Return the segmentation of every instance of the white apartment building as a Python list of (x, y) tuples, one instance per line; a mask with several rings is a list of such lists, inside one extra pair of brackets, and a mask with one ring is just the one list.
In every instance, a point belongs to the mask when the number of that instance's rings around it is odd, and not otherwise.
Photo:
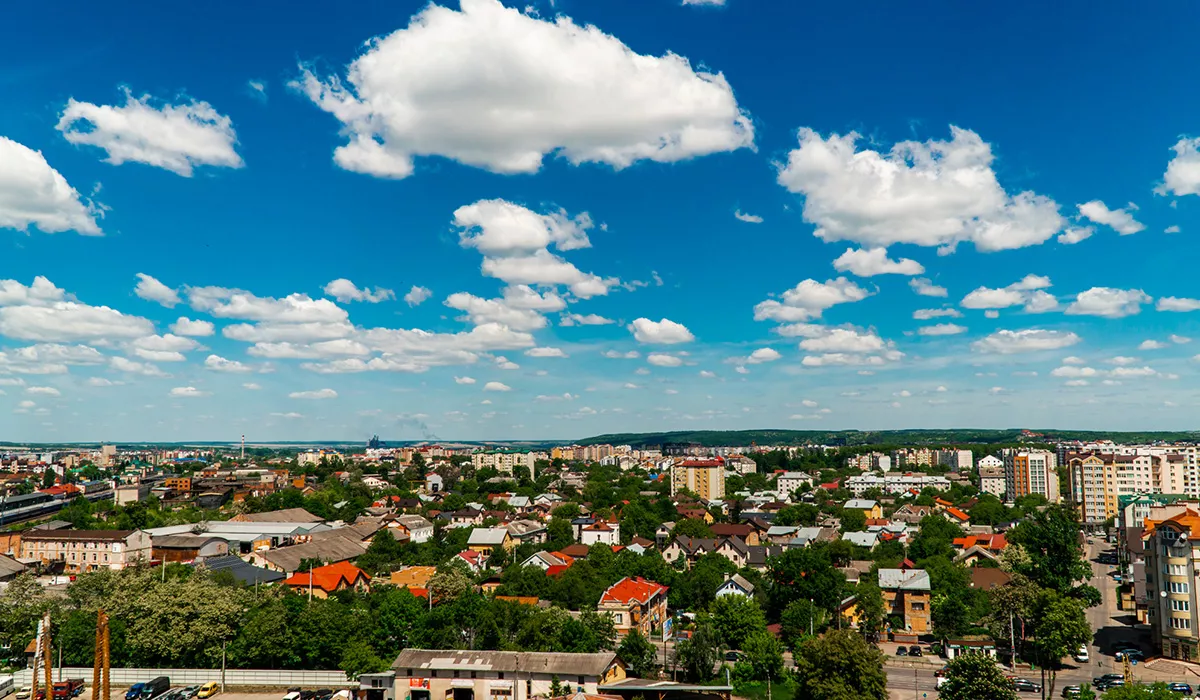
[(931, 487), (941, 491), (949, 490), (951, 483), (947, 478), (940, 476), (933, 476), (920, 473), (907, 473), (903, 474), (886, 474), (881, 476), (872, 474), (851, 476), (847, 478), (844, 484), (856, 497), (871, 489), (878, 488), (889, 494), (899, 494), (914, 489), (918, 491)]
[(496, 452), (480, 452), (472, 455), (472, 463), (476, 470), (487, 468), (491, 468), (506, 476), (514, 476), (517, 470), (522, 470), (524, 474), (532, 478), (534, 474), (535, 464), (538, 459), (548, 459), (548, 455), (531, 452), (515, 452), (500, 451)]
[(150, 533), (140, 530), (129, 531), (113, 530), (45, 530), (31, 529), (22, 534), (20, 549), (22, 559), (31, 559), (46, 563), (60, 561), (64, 563), (64, 570), (70, 574), (104, 569), (120, 570), (139, 561), (147, 561), (151, 558), (152, 546)]
[(747, 475), (757, 473), (757, 464), (750, 458), (740, 455), (734, 455), (726, 459), (726, 464), (727, 468), (736, 473), (742, 475)]
[(974, 464), (973, 453), (969, 450), (941, 450), (936, 453), (936, 461), (939, 466), (946, 466), (952, 471), (968, 471), (972, 469)]
[(999, 460), (989, 456), (987, 459), (995, 460), (998, 464), (996, 466), (978, 467), (979, 479), (979, 490), (984, 493), (989, 493), (998, 497), (1003, 497), (1006, 489), (1006, 481), (1003, 467), (1003, 463)]
[(1006, 501), (1012, 502), (1021, 497), (1034, 494), (1043, 496), (1051, 503), (1057, 502), (1060, 498), (1058, 479), (1056, 470), (1057, 458), (1055, 453), (1044, 450), (1007, 449), (1002, 452), (1006, 482)]
[(796, 490), (806, 485), (811, 485), (814, 479), (809, 475), (803, 472), (793, 471), (787, 471), (778, 476), (776, 484), (776, 489), (782, 497), (789, 499)]

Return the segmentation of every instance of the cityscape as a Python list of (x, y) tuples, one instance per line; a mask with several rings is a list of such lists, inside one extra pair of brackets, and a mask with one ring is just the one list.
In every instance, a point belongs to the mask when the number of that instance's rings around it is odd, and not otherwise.
[(817, 3), (752, 0), (438, 0), (133, 3), (9, 3), (0, 14), (0, 700), (699, 700), (1200, 700), (1200, 289), (1191, 277), (1200, 249), (1200, 93), (1193, 89), (1200, 7), (1193, 3)]

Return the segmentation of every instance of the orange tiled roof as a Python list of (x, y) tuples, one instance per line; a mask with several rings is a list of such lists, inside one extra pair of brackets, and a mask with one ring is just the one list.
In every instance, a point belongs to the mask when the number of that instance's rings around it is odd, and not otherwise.
[(949, 507), (944, 510), (957, 520), (965, 522), (969, 520), (969, 516), (962, 511), (953, 507)]
[(1200, 540), (1200, 514), (1190, 509), (1181, 514), (1162, 521), (1154, 521), (1147, 519), (1144, 524), (1143, 535), (1143, 539), (1147, 538), (1153, 534), (1157, 526), (1163, 523), (1171, 523), (1184, 530), (1189, 533), (1188, 537), (1192, 540)]
[(343, 580), (349, 585), (353, 585), (361, 576), (370, 581), (370, 576), (360, 569), (349, 562), (340, 562), (338, 563), (317, 567), (308, 572), (297, 572), (284, 581), (285, 585), (296, 587), (309, 587), (311, 577), (311, 585), (328, 593), (336, 591)]
[(664, 594), (668, 591), (668, 587), (639, 577), (634, 578), (626, 577), (608, 588), (601, 597), (600, 603), (612, 603), (625, 604), (634, 601), (644, 604), (648, 603), (650, 599), (659, 594)]

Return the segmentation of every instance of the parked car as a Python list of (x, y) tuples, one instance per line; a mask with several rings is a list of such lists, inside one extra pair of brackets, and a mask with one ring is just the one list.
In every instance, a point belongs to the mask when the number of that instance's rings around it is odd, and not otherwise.
[(1015, 690), (1022, 692), (1029, 692), (1040, 693), (1042, 688), (1040, 684), (1035, 683), (1026, 679), (1016, 678), (1012, 680)]
[(52, 696), (54, 700), (69, 700), (83, 693), (84, 689), (84, 679), (69, 679), (56, 682), (53, 685), (53, 689)]
[(215, 682), (211, 681), (202, 685), (197, 693), (197, 697), (204, 699), (205, 698), (209, 698), (216, 694), (219, 690), (219, 685)]
[(1081, 697), (1082, 691), (1082, 686), (1078, 685), (1065, 686), (1062, 692), (1062, 697), (1068, 699)]
[(908, 655), (908, 649), (902, 645), (897, 647), (895, 655), (899, 657)]
[(1116, 674), (1105, 674), (1109, 677), (1101, 677), (1094, 680), (1093, 686), (1095, 690), (1104, 691), (1116, 687), (1124, 686), (1125, 682), (1123, 677)]
[(736, 662), (739, 658), (739, 653), (735, 650), (726, 651), (725, 658), (727, 661)]
[(156, 698), (170, 690), (170, 681), (168, 676), (160, 676), (149, 681), (142, 685), (140, 696), (141, 700), (149, 700)]
[(922, 652), (921, 648), (917, 645), (911, 645), (908, 649), (908, 655), (911, 657), (922, 657)]
[(133, 683), (127, 691), (125, 696), (125, 700), (136, 700), (141, 697), (143, 688), (146, 684), (138, 682), (137, 683)]
[(1073, 657), (1076, 662), (1081, 663), (1086, 663), (1090, 660), (1088, 649), (1086, 645), (1081, 645), (1077, 652)]
[(29, 686), (23, 686), (16, 692), (16, 700), (28, 700), (31, 696), (32, 692), (32, 688)]
[(1126, 658), (1136, 661), (1144, 661), (1145, 655), (1142, 649), (1132, 648), (1117, 651), (1115, 655), (1116, 660), (1120, 661)]
[(200, 686), (194, 685), (183, 688), (180, 692), (180, 697), (185, 699), (189, 699), (195, 697), (198, 693)]
[(1167, 686), (1169, 690), (1191, 697), (1192, 693), (1192, 688), (1189, 684), (1180, 682), (1170, 683)]
[(324, 689), (319, 689), (315, 691), (313, 696), (313, 700), (330, 700), (333, 694), (333, 690), (328, 688)]

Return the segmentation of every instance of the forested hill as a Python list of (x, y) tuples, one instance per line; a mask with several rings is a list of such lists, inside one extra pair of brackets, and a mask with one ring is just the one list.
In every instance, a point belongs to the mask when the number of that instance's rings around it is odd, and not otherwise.
[(1109, 432), (1066, 430), (1030, 430), (1016, 429), (994, 430), (969, 429), (855, 431), (771, 430), (770, 429), (734, 431), (677, 431), (671, 432), (606, 434), (579, 440), (579, 445), (602, 444), (627, 444), (635, 447), (656, 446), (665, 443), (696, 443), (703, 446), (734, 445), (791, 445), (814, 444), (855, 446), (860, 445), (920, 445), (1036, 443), (1076, 440), (1109, 440), (1125, 444), (1160, 442), (1200, 441), (1200, 431), (1182, 432), (1155, 431), (1133, 432)]

